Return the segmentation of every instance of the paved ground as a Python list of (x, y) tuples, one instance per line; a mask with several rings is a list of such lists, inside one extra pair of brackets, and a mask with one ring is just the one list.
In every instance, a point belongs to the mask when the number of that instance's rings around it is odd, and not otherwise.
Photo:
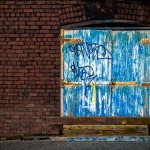
[(49, 140), (35, 140), (30, 141), (10, 141), (0, 142), (0, 150), (150, 150), (150, 142), (113, 142), (103, 142), (99, 141), (85, 142), (53, 142)]

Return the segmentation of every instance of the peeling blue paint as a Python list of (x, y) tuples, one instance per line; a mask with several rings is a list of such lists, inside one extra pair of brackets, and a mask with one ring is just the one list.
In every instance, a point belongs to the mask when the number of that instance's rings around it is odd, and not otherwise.
[(71, 142), (80, 141), (137, 141), (146, 142), (150, 142), (150, 137), (148, 136), (103, 136), (99, 137), (53, 137), (52, 136), (51, 141), (67, 141)]
[[(63, 110), (64, 116), (71, 116), (75, 117), (82, 116), (121, 116), (128, 117), (126, 116), (137, 117), (146, 117), (150, 116), (150, 88), (141, 86), (142, 83), (150, 83), (150, 45), (140, 43), (141, 39), (146, 38), (150, 38), (150, 30), (144, 30), (103, 30), (94, 29), (90, 30), (64, 30), (64, 38), (81, 38), (83, 42), (79, 43), (64, 43), (64, 46), (62, 50), (63, 54), (64, 61), (63, 74), (63, 78), (64, 82), (71, 83), (71, 85), (64, 85), (63, 92)], [(137, 82), (137, 85), (118, 85), (112, 86), (110, 83), (112, 82)], [(94, 88), (94, 84), (96, 85)]]

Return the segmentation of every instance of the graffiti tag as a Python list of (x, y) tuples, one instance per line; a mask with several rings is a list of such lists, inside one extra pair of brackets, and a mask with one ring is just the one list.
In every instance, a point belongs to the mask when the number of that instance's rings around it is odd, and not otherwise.
[(94, 43), (91, 44), (87, 42), (82, 42), (84, 43), (80, 43), (69, 45), (69, 46), (67, 50), (70, 52), (74, 53), (74, 55), (78, 56), (82, 55), (83, 57), (87, 56), (88, 59), (93, 59), (91, 60), (98, 59), (96, 60), (103, 59), (111, 59), (112, 57), (112, 55), (110, 51), (103, 45), (98, 44)]
[[(92, 80), (98, 75), (96, 75), (94, 73), (94, 71), (92, 67), (90, 66), (84, 66), (80, 67), (78, 62), (77, 61), (76, 65), (74, 61), (70, 67), (71, 71), (69, 72), (68, 77), (70, 77), (70, 76), (76, 78), (80, 78), (82, 80), (89, 80), (87, 81)], [(69, 78), (67, 79), (69, 82)], [(73, 75), (70, 74), (74, 73), (73, 74)]]

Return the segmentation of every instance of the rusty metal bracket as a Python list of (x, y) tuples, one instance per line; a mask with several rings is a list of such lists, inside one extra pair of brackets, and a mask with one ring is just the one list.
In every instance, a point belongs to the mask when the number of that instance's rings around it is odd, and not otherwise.
[(112, 86), (123, 85), (121, 86), (127, 85), (132, 86), (137, 85), (137, 82), (112, 82), (111, 84)]
[(83, 84), (80, 82), (66, 82), (62, 80), (61, 83), (62, 88), (64, 85), (68, 86), (81, 85)]
[(142, 39), (141, 40), (141, 44), (150, 44), (150, 38), (144, 38)]
[(82, 39), (80, 38), (64, 38), (64, 36), (61, 36), (61, 43), (65, 42), (72, 43), (78, 43), (82, 42)]
[(142, 83), (142, 86), (146, 87), (150, 86), (150, 82), (146, 82), (148, 83)]

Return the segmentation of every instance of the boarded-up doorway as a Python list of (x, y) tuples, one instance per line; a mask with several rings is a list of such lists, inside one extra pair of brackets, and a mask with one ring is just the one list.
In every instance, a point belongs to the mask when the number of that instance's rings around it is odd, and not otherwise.
[(62, 41), (61, 45), (62, 63), (62, 73), (61, 77), (62, 85), (62, 93), (61, 115), (67, 117), (77, 117), (100, 116), (105, 117), (109, 116), (140, 117), (150, 117), (150, 44), (150, 30), (145, 28), (135, 29), (117, 29), (113, 28), (109, 29), (104, 29), (96, 28), (88, 29), (66, 29), (61, 31)]

